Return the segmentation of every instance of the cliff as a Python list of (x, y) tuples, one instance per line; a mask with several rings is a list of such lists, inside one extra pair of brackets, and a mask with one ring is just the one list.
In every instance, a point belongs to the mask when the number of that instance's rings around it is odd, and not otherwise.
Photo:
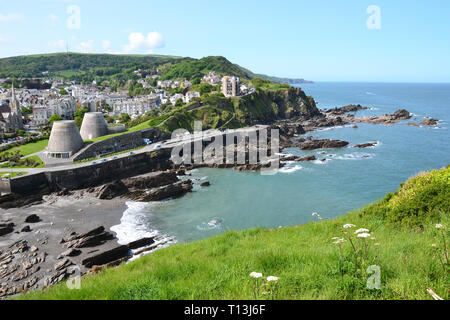
[(307, 119), (320, 114), (315, 102), (313, 98), (306, 95), (301, 88), (292, 87), (288, 85), (282, 85), (270, 84), (263, 82), (266, 85), (258, 86), (255, 92), (247, 96), (234, 98), (226, 98), (221, 95), (216, 95), (202, 96), (201, 101), (197, 101), (175, 111), (164, 121), (159, 126), (160, 129), (170, 132), (179, 128), (183, 128), (192, 131), (194, 121), (199, 120), (203, 122), (203, 128), (206, 129), (238, 128), (258, 124), (271, 124), (278, 120), (302, 117)]

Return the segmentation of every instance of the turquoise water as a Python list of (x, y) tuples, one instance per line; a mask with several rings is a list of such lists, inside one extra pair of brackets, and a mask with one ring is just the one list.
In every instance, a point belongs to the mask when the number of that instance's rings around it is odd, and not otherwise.
[[(316, 138), (327, 138), (348, 140), (351, 145), (369, 142), (380, 142), (375, 148), (361, 149), (348, 148), (335, 150), (304, 152), (298, 149), (289, 149), (284, 152), (299, 155), (315, 154), (319, 159), (327, 158), (327, 162), (293, 163), (274, 176), (263, 176), (257, 173), (215, 169), (194, 170), (192, 178), (211, 182), (211, 188), (194, 187), (194, 192), (179, 199), (149, 204), (128, 203), (128, 209), (124, 214), (121, 225), (114, 228), (121, 242), (156, 233), (174, 238), (179, 242), (192, 241), (212, 236), (230, 230), (238, 230), (256, 227), (272, 227), (298, 225), (316, 219), (311, 213), (316, 212), (326, 219), (333, 218), (366, 205), (397, 189), (399, 184), (418, 172), (443, 167), (450, 164), (449, 124), (450, 98), (450, 84), (386, 84), (354, 83), (314, 83), (301, 86), (308, 95), (312, 95), (323, 109), (350, 104), (361, 104), (375, 109), (361, 112), (357, 115), (376, 115), (394, 112), (402, 107), (416, 115), (412, 120), (391, 126), (360, 124), (358, 130), (350, 126), (308, 133)], [(427, 116), (442, 120), (437, 127), (415, 127), (406, 125), (410, 121), (420, 122)]]

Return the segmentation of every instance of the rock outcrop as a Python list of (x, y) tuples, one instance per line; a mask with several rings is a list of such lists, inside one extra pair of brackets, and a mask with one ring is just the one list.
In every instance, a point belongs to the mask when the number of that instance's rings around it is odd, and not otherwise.
[(145, 176), (133, 178), (126, 179), (122, 180), (124, 185), (129, 189), (147, 189), (156, 188), (167, 185), (179, 182), (177, 175), (182, 175), (185, 173), (180, 171), (181, 172), (163, 172), (156, 175)]
[(434, 126), (438, 125), (438, 121), (440, 120), (432, 119), (427, 119), (423, 121), (419, 124), (421, 125), (428, 126)]
[(127, 193), (128, 189), (123, 182), (119, 180), (112, 183), (107, 184), (99, 188), (97, 192), (97, 197), (100, 199), (106, 200), (110, 200), (123, 195)]
[(187, 180), (182, 182), (165, 186), (159, 188), (155, 188), (148, 191), (142, 190), (131, 192), (126, 197), (132, 200), (140, 202), (161, 201), (169, 198), (178, 197), (183, 195), (191, 191), (192, 191), (193, 185), (192, 180)]
[(300, 144), (300, 149), (305, 150), (328, 149), (337, 148), (341, 148), (346, 146), (350, 143), (349, 142), (340, 140), (335, 140), (326, 139), (322, 140), (311, 140)]
[(370, 109), (368, 107), (364, 107), (358, 104), (359, 105), (349, 105), (338, 108), (331, 109), (326, 111), (328, 113), (338, 113), (342, 114), (343, 113), (356, 112), (362, 110), (366, 110)]
[(371, 143), (359, 144), (353, 146), (353, 148), (359, 148), (361, 149), (371, 147), (375, 147), (378, 143), (376, 142)]
[(379, 116), (365, 117), (357, 118), (356, 117), (355, 122), (360, 122), (376, 124), (384, 124), (388, 125), (395, 124), (401, 121), (402, 120), (408, 120), (412, 118), (412, 116), (410, 112), (404, 109), (400, 109), (402, 110), (398, 110), (393, 114), (387, 114)]

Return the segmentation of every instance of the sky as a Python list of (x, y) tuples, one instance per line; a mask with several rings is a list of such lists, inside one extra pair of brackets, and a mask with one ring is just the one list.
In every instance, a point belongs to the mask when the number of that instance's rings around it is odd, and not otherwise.
[(450, 0), (347, 0), (343, 1), (329, 0), (230, 0), (224, 1), (202, 0), (179, 1), (129, 0), (18, 0), (12, 1), (0, 0), (0, 57), (65, 51), (93, 53), (132, 54), (156, 54), (182, 56), (197, 58), (213, 55), (220, 55), (254, 72), (283, 77), (302, 78), (317, 81), (419, 82), (450, 82)]

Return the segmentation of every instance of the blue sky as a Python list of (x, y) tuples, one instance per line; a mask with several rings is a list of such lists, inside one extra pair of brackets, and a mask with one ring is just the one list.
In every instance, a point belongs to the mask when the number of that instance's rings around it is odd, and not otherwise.
[[(318, 81), (374, 81), (397, 82), (450, 82), (450, 0), (421, 1), (391, 0), (318, 0), (314, 1), (294, 0), (240, 0), (214, 1), (210, 0), (172, 1), (134, 0), (123, 1), (109, 0), (21, 0), (9, 1), (1, 0), (0, 13), (0, 57), (29, 54), (65, 51), (67, 44), (70, 51), (101, 53), (155, 53), (199, 58), (210, 55), (221, 55), (255, 72), (278, 76), (310, 79)], [(374, 11), (366, 13), (370, 5), (376, 5), (380, 11), (380, 20), (372, 20)], [(381, 29), (369, 29), (366, 22), (369, 18), (373, 21), (380, 21)], [(80, 9), (80, 25), (77, 24), (76, 7)], [(76, 6), (75, 11), (66, 12), (70, 6)]]

